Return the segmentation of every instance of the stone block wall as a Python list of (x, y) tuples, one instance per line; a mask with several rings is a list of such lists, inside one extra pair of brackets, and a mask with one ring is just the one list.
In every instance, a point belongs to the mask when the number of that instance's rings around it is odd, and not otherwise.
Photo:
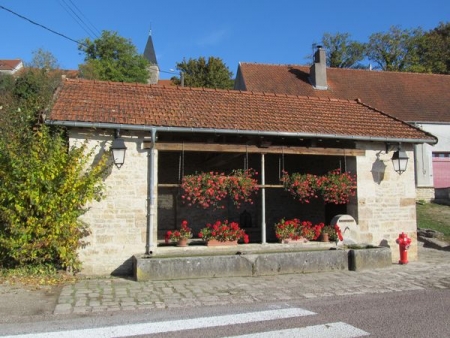
[[(400, 175), (394, 171), (391, 161), (392, 150), (386, 155), (384, 145), (380, 144), (379, 149), (374, 149), (374, 144), (361, 143), (358, 147), (366, 149), (366, 157), (357, 157), (357, 182), (358, 186), (357, 199), (357, 204), (350, 214), (355, 218), (360, 229), (359, 242), (379, 246), (389, 246), (392, 250), (392, 258), (393, 262), (399, 261), (399, 253), (398, 246), (395, 241), (401, 232), (405, 232), (413, 241), (407, 257), (412, 261), (417, 260), (417, 250), (416, 195), (414, 175), (414, 168), (411, 161), (408, 165), (407, 171)], [(409, 158), (413, 158), (412, 146), (403, 145)], [(384, 171), (379, 170), (384, 164)]]
[[(86, 239), (90, 244), (78, 252), (83, 263), (83, 274), (119, 274), (130, 273), (132, 269), (132, 255), (145, 253), (147, 222), (147, 197), (149, 164), (148, 157), (148, 150), (142, 148), (143, 137), (149, 134), (136, 133), (122, 133), (127, 149), (125, 163), (120, 170), (112, 165), (105, 181), (106, 185), (105, 198), (99, 202), (92, 202), (89, 211), (82, 217), (83, 221), (89, 224), (92, 234)], [(393, 261), (398, 261), (398, 247), (395, 240), (403, 230), (414, 240), (408, 256), (413, 262), (417, 257), (414, 169), (410, 164), (407, 171), (401, 175), (394, 172), (391, 161), (392, 153), (384, 154), (384, 144), (368, 143), (361, 143), (357, 146), (366, 150), (366, 157), (346, 158), (347, 169), (358, 174), (358, 192), (347, 207), (346, 212), (354, 217), (360, 229), (359, 243), (364, 243), (392, 247)], [(157, 240), (162, 238), (164, 230), (176, 228), (183, 219), (193, 220), (190, 224), (196, 231), (206, 224), (194, 220), (201, 218), (212, 222), (217, 219), (238, 220), (239, 214), (246, 208), (217, 212), (188, 208), (177, 202), (179, 192), (177, 188), (167, 188), (159, 187), (157, 191), (158, 212), (152, 215), (157, 219), (159, 230), (155, 227), (152, 234), (152, 249), (156, 249)], [(326, 207), (319, 201), (308, 204), (300, 204), (285, 192), (274, 189), (266, 189), (266, 214), (267, 240), (274, 240), (268, 233), (273, 230), (273, 223), (284, 217), (295, 217), (320, 223), (326, 215)], [(97, 131), (89, 133), (72, 130), (70, 136), (71, 145), (89, 138), (91, 147), (98, 146), (100, 150), (109, 149), (114, 136), (112, 131)], [(163, 153), (156, 154), (160, 161), (158, 178), (164, 183), (177, 183), (178, 167), (176, 161), (165, 163), (166, 159)], [(258, 201), (247, 210), (252, 214), (253, 228), (256, 237), (260, 228), (261, 207)], [(330, 161), (324, 157), (317, 156), (313, 161), (300, 161), (312, 169)], [(277, 164), (272, 164), (268, 170), (278, 170)], [(412, 149), (407, 148), (408, 157), (413, 158)], [(232, 167), (239, 168), (239, 164), (231, 163)], [(257, 167), (258, 160), (249, 166)], [(292, 173), (296, 167), (294, 166), (288, 170)], [(193, 160), (193, 165), (200, 163)]]
[[(121, 274), (129, 274), (132, 268), (132, 256), (137, 253), (145, 253), (146, 225), (147, 165), (147, 150), (142, 149), (142, 134), (140, 138), (123, 134), (127, 148), (125, 163), (120, 169), (113, 166), (109, 169), (106, 180), (106, 189), (104, 193), (105, 198), (99, 202), (94, 201), (89, 206), (89, 211), (80, 219), (90, 225), (91, 235), (85, 239), (90, 244), (78, 252), (83, 264), (82, 273), (90, 275)], [(100, 135), (72, 131), (70, 137), (71, 145), (90, 139), (90, 147), (98, 146), (100, 151), (108, 150), (113, 139), (112, 131), (100, 132)]]

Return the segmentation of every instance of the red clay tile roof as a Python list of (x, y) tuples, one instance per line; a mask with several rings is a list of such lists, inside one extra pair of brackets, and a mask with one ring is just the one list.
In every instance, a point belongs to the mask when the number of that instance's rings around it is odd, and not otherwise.
[(257, 131), (273, 133), (293, 133), (307, 136), (320, 135), (328, 135), (333, 138), (383, 139), (404, 139), (406, 143), (422, 140), (432, 143), (437, 142), (433, 136), (356, 101), (293, 96), (197, 88), (168, 87), (153, 85), (66, 79), (58, 90), (52, 110), (47, 121), (64, 121), (103, 124), (112, 124), (192, 128), (207, 128), (243, 131)]
[(308, 66), (288, 65), (276, 65), (245, 63), (240, 63), (236, 80), (243, 80), (243, 86), (238, 89), (261, 92), (284, 93), (291, 95), (316, 96), (324, 98), (328, 97), (353, 100), (359, 98), (365, 103), (380, 110), (407, 122), (450, 122), (450, 75), (445, 75), (374, 71), (336, 68), (327, 68), (328, 90), (315, 90), (308, 80), (310, 71)]
[(19, 59), (16, 59), (12, 60), (0, 60), (0, 71), (11, 71), (15, 69), (19, 66), (22, 61)]

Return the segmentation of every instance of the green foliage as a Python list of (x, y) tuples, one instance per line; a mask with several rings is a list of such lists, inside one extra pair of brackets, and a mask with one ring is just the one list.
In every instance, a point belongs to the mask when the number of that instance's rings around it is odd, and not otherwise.
[[(14, 78), (13, 76), (8, 74), (4, 74), (0, 73), (0, 97), (1, 97), (5, 95), (9, 95), (9, 93), (11, 93), (14, 86)], [(2, 101), (4, 101), (0, 98), (0, 104), (2, 104)]]
[(60, 79), (60, 73), (34, 69), (24, 72), (15, 82), (11, 92), (10, 100), (1, 108), (0, 123), (0, 267), (18, 267), (28, 265), (34, 266), (43, 264), (72, 269), (77, 269), (81, 266), (77, 256), (77, 250), (85, 244), (82, 240), (89, 232), (86, 226), (80, 222), (79, 218), (86, 210), (86, 203), (102, 198), (103, 177), (107, 164), (107, 153), (102, 154), (90, 167), (92, 157), (97, 154), (97, 149), (88, 149), (86, 143), (69, 149), (63, 130), (53, 130), (46, 126), (38, 124), (41, 113), (48, 109), (53, 92)]
[(419, 41), (418, 46), (419, 61), (426, 72), (441, 74), (450, 74), (450, 22), (446, 23), (440, 23), (438, 27), (427, 32), (423, 36)]
[(73, 147), (68, 150), (62, 131), (52, 133), (48, 127), (42, 126), (38, 130), (28, 134), (24, 137), (16, 137), (10, 140), (2, 139), (0, 145), (0, 178), (2, 182), (0, 189), (0, 214), (2, 222), (0, 230), (0, 250), (4, 265), (44, 264), (48, 263), (67, 268), (80, 268), (76, 250), (86, 244), (81, 239), (90, 233), (86, 226), (77, 219), (86, 211), (85, 205), (88, 201), (101, 199), (102, 179), (107, 162), (105, 155), (87, 171), (89, 160), (94, 154), (95, 148), (88, 151), (86, 143), (77, 148)]
[(148, 66), (148, 62), (142, 55), (138, 54), (136, 48), (131, 41), (117, 35), (117, 32), (103, 31), (101, 37), (93, 41), (88, 38), (80, 45), (79, 50), (85, 53), (85, 64), (79, 65), (79, 69), (81, 77), (89, 79), (94, 79), (121, 82), (133, 82), (146, 83), (149, 77)]
[(423, 34), (422, 29), (401, 29), (397, 26), (392, 26), (387, 33), (381, 32), (372, 34), (369, 38), (369, 41), (366, 46), (366, 55), (369, 59), (377, 64), (380, 69), (388, 71), (421, 71), (420, 63), (418, 65), (418, 54), (417, 45)]
[(327, 57), (327, 64), (329, 67), (346, 68), (361, 68), (359, 62), (364, 59), (365, 44), (350, 40), (350, 34), (346, 33), (337, 33), (333, 35), (329, 33), (325, 33), (322, 38), (322, 43), (326, 49)]
[[(177, 69), (183, 73), (184, 79), (184, 85), (190, 87), (218, 88), (219, 89), (233, 89), (234, 81), (232, 78), (233, 74), (223, 62), (220, 58), (209, 57), (207, 62), (203, 56), (197, 59), (190, 59), (186, 62), (184, 59), (182, 63), (177, 63)], [(181, 85), (181, 79), (173, 76), (172, 82), (177, 85)]]

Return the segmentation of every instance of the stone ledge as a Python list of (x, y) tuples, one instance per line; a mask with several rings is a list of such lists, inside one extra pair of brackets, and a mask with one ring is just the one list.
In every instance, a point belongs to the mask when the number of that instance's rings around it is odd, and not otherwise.
[(357, 271), (370, 269), (383, 268), (388, 267), (392, 265), (392, 258), (391, 249), (387, 247), (372, 247), (374, 248), (351, 249), (348, 252), (348, 264), (349, 270), (353, 271)]
[[(307, 273), (343, 270), (348, 270), (350, 261), (355, 271), (363, 269), (384, 267), (392, 265), (390, 248), (369, 248), (371, 249), (347, 250), (342, 249), (334, 250), (284, 252), (273, 252), (245, 254), (215, 255), (168, 257), (145, 257), (136, 254), (133, 258), (133, 273), (136, 281), (185, 279), (194, 278), (229, 277), (245, 276), (246, 277), (284, 274)], [(350, 259), (350, 255), (355, 258)]]

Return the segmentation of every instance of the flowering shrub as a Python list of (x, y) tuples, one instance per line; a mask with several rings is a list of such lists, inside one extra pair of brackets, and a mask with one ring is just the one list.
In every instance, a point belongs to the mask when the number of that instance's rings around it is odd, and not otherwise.
[(309, 240), (316, 240), (320, 236), (322, 228), (324, 227), (324, 224), (322, 223), (314, 225), (309, 221), (301, 221), (295, 218), (290, 220), (281, 219), (281, 221), (275, 224), (275, 231), (277, 239), (281, 240), (286, 239), (290, 239), (297, 240), (303, 237)]
[(331, 171), (326, 175), (319, 178), (317, 182), (318, 189), (321, 193), (326, 204), (327, 203), (344, 204), (348, 203), (350, 196), (354, 196), (356, 192), (355, 185), (356, 187), (356, 176), (352, 175), (346, 172), (342, 173), (339, 168), (335, 170)]
[(326, 175), (318, 176), (310, 174), (306, 174), (294, 173), (290, 175), (284, 171), (281, 180), (286, 190), (302, 203), (309, 203), (313, 198), (317, 198), (319, 193), (322, 195), (325, 203), (345, 204), (349, 202), (350, 197), (355, 195), (356, 191), (356, 176), (347, 172), (341, 173), (341, 169), (336, 169), (327, 173)]
[(249, 243), (249, 238), (243, 229), (240, 228), (238, 223), (234, 222), (229, 223), (228, 220), (221, 221), (217, 220), (214, 224), (208, 224), (203, 228), (199, 231), (198, 237), (206, 241), (213, 239), (223, 242), (228, 241), (233, 241), (242, 239), (245, 243)]
[(323, 233), (327, 233), (329, 236), (329, 240), (332, 241), (338, 242), (339, 241), (343, 241), (343, 237), (339, 226), (337, 224), (333, 226), (331, 226), (331, 225), (323, 227), (322, 232)]
[(215, 172), (199, 173), (184, 176), (180, 187), (185, 191), (182, 195), (183, 202), (188, 204), (189, 206), (196, 205), (205, 209), (210, 207), (223, 209), (225, 206), (223, 205), (225, 197), (229, 196), (237, 207), (243, 202), (253, 203), (250, 196), (258, 190), (257, 181), (254, 177), (258, 173), (251, 169), (246, 170), (233, 170), (229, 176), (222, 173)]
[(180, 230), (170, 231), (170, 230), (166, 232), (165, 238), (165, 242), (167, 243), (172, 242), (177, 242), (181, 240), (182, 239), (188, 239), (192, 238), (192, 232), (191, 228), (188, 227), (188, 222), (184, 219), (181, 224), (181, 226)]

